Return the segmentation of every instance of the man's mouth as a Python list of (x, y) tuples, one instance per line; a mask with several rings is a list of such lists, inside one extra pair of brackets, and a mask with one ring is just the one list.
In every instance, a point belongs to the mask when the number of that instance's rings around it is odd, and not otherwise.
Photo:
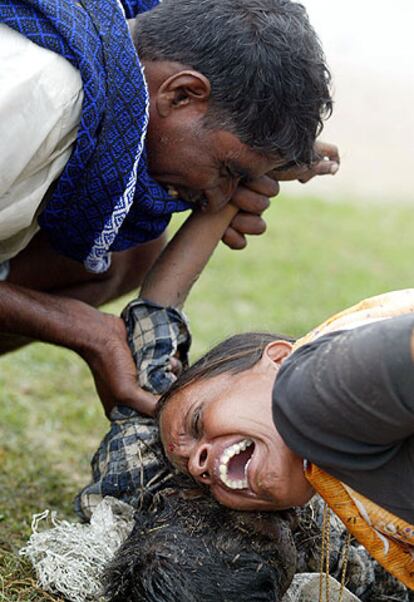
[(219, 458), (218, 467), (218, 473), (220, 481), (228, 488), (234, 490), (239, 490), (249, 488), (248, 479), (248, 468), (254, 452), (255, 445), (251, 439), (244, 439), (233, 444), (224, 450)]
[(180, 196), (178, 191), (177, 188), (172, 185), (167, 185), (166, 187), (169, 195), (174, 198), (178, 198)]

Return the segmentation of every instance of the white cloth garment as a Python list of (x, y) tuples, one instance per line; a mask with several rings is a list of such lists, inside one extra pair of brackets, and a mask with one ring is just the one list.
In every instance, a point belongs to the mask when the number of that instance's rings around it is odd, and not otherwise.
[(62, 57), (33, 43), (19, 33), (0, 23), (0, 263), (14, 256), (27, 245), (38, 230), (37, 217), (42, 208), (42, 200), (53, 181), (59, 177), (70, 156), (76, 137), (81, 114), (83, 98), (82, 80), (79, 71)]

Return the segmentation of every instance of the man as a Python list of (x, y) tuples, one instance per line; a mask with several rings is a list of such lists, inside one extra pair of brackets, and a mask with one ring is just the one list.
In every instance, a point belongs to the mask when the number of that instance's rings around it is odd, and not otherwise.
[(278, 190), (277, 179), (307, 179), (319, 173), (334, 173), (338, 166), (337, 150), (322, 146), (321, 155), (329, 160), (318, 162), (313, 145), (324, 115), (330, 113), (329, 77), (320, 45), (302, 6), (287, 0), (249, 0), (245, 2), (206, 0), (166, 1), (154, 8), (156, 2), (125, 0), (122, 7), (116, 0), (73, 2), (69, 0), (0, 1), (0, 54), (2, 63), (0, 87), (0, 258), (3, 274), (0, 309), (1, 348), (4, 352), (36, 339), (71, 348), (87, 361), (106, 411), (116, 401), (148, 413), (154, 405), (153, 397), (136, 387), (135, 370), (127, 345), (123, 321), (93, 308), (137, 287), (164, 244), (161, 236), (172, 212), (191, 207), (194, 202), (213, 212), (231, 200), (241, 209), (223, 238), (233, 249), (245, 246), (245, 234), (260, 234), (266, 227), (260, 216)]

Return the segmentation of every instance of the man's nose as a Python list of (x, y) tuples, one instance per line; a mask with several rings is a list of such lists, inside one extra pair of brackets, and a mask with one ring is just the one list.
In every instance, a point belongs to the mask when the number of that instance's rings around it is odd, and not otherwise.
[(212, 480), (212, 476), (209, 471), (209, 461), (210, 445), (205, 443), (199, 445), (194, 451), (190, 457), (188, 464), (188, 469), (192, 477), (201, 483), (207, 485), (211, 484)]

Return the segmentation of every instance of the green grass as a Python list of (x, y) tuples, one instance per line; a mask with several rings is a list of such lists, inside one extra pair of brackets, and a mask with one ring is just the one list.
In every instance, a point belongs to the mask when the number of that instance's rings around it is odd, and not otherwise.
[[(328, 204), (317, 199), (280, 198), (275, 200), (267, 215), (269, 227), (266, 235), (250, 241), (249, 248), (242, 252), (232, 252), (221, 246), (203, 275), (186, 307), (193, 328), (195, 357), (226, 334), (249, 329), (266, 329), (297, 335), (302, 334), (332, 313), (364, 297), (388, 290), (413, 286), (414, 214), (411, 206), (339, 204)], [(16, 553), (29, 536), (31, 515), (46, 508), (58, 510), (61, 516), (72, 517), (72, 500), (80, 486), (87, 482), (89, 459), (107, 427), (86, 366), (74, 354), (45, 345), (37, 344), (0, 359), (0, 602), (38, 602), (56, 599), (36, 588), (30, 568)], [(111, 306), (110, 311), (119, 312), (125, 303), (125, 299)]]

